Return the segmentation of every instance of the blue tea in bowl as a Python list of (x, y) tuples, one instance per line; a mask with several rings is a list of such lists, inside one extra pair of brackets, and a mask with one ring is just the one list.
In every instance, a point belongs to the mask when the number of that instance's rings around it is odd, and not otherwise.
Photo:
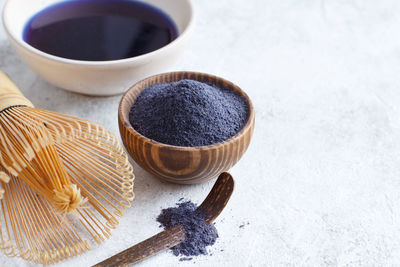
[(102, 61), (124, 59), (142, 55), (156, 50), (168, 44), (178, 37), (178, 31), (176, 25), (168, 15), (161, 10), (146, 3), (127, 0), (72, 0), (58, 3), (50, 6), (33, 16), (26, 25), (23, 35), (24, 41), (39, 50), (52, 55), (69, 59), (89, 61)]

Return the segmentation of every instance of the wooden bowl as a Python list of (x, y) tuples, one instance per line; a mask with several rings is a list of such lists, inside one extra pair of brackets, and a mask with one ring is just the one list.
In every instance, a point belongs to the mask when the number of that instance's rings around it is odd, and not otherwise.
[[(255, 120), (253, 106), (250, 99), (239, 87), (228, 81), (212, 75), (192, 72), (172, 72), (153, 76), (139, 82), (132, 86), (122, 97), (119, 107), (119, 127), (122, 140), (128, 152), (140, 166), (157, 177), (170, 182), (182, 184), (193, 184), (207, 181), (218, 176), (221, 173), (228, 170), (240, 159), (247, 149), (253, 133)], [(249, 106), (249, 115), (247, 121), (241, 131), (226, 141), (212, 145), (195, 147), (184, 147), (165, 144), (152, 140), (142, 135), (135, 130), (129, 121), (129, 113), (131, 108), (139, 94), (145, 89), (154, 84), (161, 83), (168, 83), (178, 81), (183, 79), (189, 79), (214, 84), (221, 87), (230, 89), (240, 94), (247, 102)]]

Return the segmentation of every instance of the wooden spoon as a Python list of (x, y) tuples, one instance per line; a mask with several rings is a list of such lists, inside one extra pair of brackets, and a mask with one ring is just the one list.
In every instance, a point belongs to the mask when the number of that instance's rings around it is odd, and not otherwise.
[[(175, 226), (165, 230), (162, 232), (111, 257), (93, 266), (94, 267), (113, 267), (126, 266), (137, 262), (165, 250), (173, 247), (179, 244), (185, 240), (185, 230), (183, 226)], [(224, 172), (219, 177), (207, 197), (197, 209), (202, 211), (206, 217), (206, 223), (210, 224), (217, 218), (224, 208), (229, 200), (234, 188), (234, 181), (230, 173)]]

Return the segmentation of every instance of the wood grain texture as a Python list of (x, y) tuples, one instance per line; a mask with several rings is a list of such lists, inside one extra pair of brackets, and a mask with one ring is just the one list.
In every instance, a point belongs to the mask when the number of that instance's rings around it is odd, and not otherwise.
[(184, 241), (185, 237), (185, 231), (183, 226), (175, 226), (165, 230), (154, 236), (145, 240), (140, 243), (129, 248), (93, 266), (94, 267), (119, 267), (138, 262), (152, 255), (154, 255), (167, 249), (175, 246), (179, 244)]
[[(212, 75), (193, 72), (174, 72), (157, 75), (150, 77), (137, 83), (133, 86), (125, 93), (120, 102), (118, 115), (120, 134), (127, 151), (140, 166), (157, 177), (167, 181), (182, 184), (192, 184), (204, 182), (216, 177), (219, 174), (230, 169), (242, 156), (248, 148), (253, 133), (255, 120), (253, 106), (251, 101), (247, 95), (236, 85), (224, 79)], [(223, 142), (214, 145), (195, 147), (182, 147), (164, 144), (157, 142), (146, 137), (134, 130), (129, 121), (129, 112), (135, 100), (142, 91), (152, 85), (157, 83), (178, 81), (183, 79), (190, 79), (214, 84), (218, 86), (232, 90), (240, 94), (248, 102), (249, 108), (249, 114), (248, 119), (242, 130), (238, 132), (235, 136)]]
[(206, 217), (205, 219), (208, 224), (212, 223), (219, 215), (227, 204), (233, 192), (234, 188), (234, 181), (232, 177), (229, 173), (225, 172), (220, 174), (217, 181), (206, 198), (202, 203), (197, 209), (201, 211)]

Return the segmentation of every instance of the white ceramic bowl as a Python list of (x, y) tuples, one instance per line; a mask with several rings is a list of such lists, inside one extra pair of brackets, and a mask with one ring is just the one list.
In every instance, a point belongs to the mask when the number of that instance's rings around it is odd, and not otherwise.
[(75, 92), (91, 95), (112, 95), (119, 94), (125, 91), (134, 83), (146, 77), (165, 71), (166, 67), (170, 64), (183, 49), (191, 34), (193, 17), (193, 8), (189, 0), (140, 0), (161, 9), (169, 15), (177, 25), (179, 36), (171, 43), (155, 51), (139, 56), (120, 60), (102, 61), (84, 61), (67, 59), (51, 55), (43, 52), (27, 44), (23, 39), (23, 29), (28, 20), (39, 11), (50, 5), (62, 1), (58, 0), (8, 0), (3, 10), (3, 23), (10, 42), (21, 59), (43, 78), (53, 85)]

